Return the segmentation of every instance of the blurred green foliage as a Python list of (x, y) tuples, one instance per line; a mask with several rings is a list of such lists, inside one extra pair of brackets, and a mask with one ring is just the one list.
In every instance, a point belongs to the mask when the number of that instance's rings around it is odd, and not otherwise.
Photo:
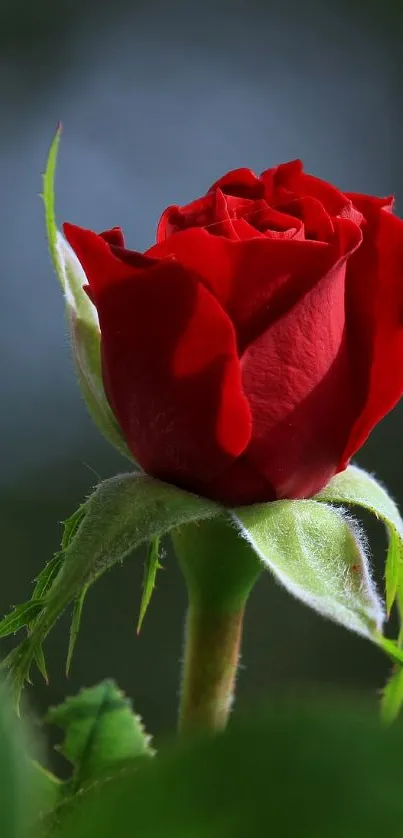
[(76, 764), (72, 780), (63, 786), (46, 774), (34, 763), (28, 763), (26, 738), (17, 719), (12, 720), (4, 692), (0, 701), (0, 818), (2, 838), (131, 838), (135, 835), (152, 838), (259, 838), (267, 833), (286, 838), (297, 835), (318, 838), (377, 838), (380, 834), (398, 838), (403, 820), (402, 769), (403, 725), (383, 729), (373, 709), (360, 701), (346, 701), (342, 696), (272, 704), (252, 716), (234, 721), (223, 735), (166, 745), (151, 761), (147, 756), (148, 742), (126, 700), (111, 682), (82, 692), (52, 712), (51, 720), (61, 724), (66, 734), (62, 751)]

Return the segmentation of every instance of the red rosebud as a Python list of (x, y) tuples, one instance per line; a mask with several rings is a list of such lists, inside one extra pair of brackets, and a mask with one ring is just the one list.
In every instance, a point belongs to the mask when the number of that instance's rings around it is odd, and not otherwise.
[(403, 222), (392, 214), (392, 200), (340, 192), (329, 184), (303, 172), (301, 162), (294, 161), (256, 175), (246, 169), (233, 170), (214, 184), (205, 196), (184, 207), (170, 206), (159, 221), (156, 244), (144, 254), (126, 250), (120, 230), (99, 235), (66, 223), (63, 230), (88, 276), (88, 292), (99, 315), (105, 391), (128, 445), (141, 466), (153, 476), (232, 506), (276, 499), (311, 497), (347, 464), (377, 422), (393, 407), (403, 393)]

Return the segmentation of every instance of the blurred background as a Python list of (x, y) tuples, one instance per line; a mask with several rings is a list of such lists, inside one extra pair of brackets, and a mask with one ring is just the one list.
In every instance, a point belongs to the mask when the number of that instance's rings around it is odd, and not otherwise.
[[(57, 178), (57, 218), (99, 230), (121, 224), (131, 247), (142, 250), (152, 243), (156, 222), (167, 203), (187, 203), (230, 167), (247, 166), (258, 171), (297, 156), (302, 157), (308, 170), (346, 189), (383, 195), (396, 192), (398, 212), (403, 198), (402, 114), (403, 4), (389, 0), (290, 1), (252, 0), (174, 0), (170, 2), (123, 0), (0, 0), (0, 131), (1, 375), (1, 434), (0, 505), (2, 550), (0, 612), (30, 596), (32, 579), (59, 546), (62, 520), (69, 516), (97, 481), (129, 468), (100, 436), (88, 416), (75, 381), (66, 332), (62, 297), (48, 258), (39, 192), (46, 155), (59, 118), (64, 125)], [(145, 555), (141, 552), (104, 577), (89, 593), (69, 682), (63, 674), (69, 618), (62, 619), (48, 641), (49, 688), (37, 676), (28, 696), (37, 713), (81, 687), (111, 676), (131, 695), (148, 728), (162, 736), (175, 725), (186, 596), (180, 575), (169, 551), (140, 638), (135, 633)], [(374, 695), (386, 678), (389, 664), (371, 644), (322, 619), (291, 598), (266, 574), (249, 602), (238, 688), (239, 707), (278, 691), (297, 696), (305, 689), (350, 688)], [(356, 462), (376, 473), (403, 506), (402, 405), (377, 428)], [(377, 577), (381, 580), (386, 543), (381, 528), (370, 526)]]

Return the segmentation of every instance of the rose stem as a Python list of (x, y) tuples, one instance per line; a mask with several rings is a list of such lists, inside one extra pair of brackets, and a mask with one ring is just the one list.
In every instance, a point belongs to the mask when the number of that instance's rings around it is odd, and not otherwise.
[(179, 716), (179, 730), (181, 734), (196, 732), (215, 732), (224, 728), (228, 720), (232, 704), (241, 643), (244, 610), (250, 592), (260, 572), (260, 563), (250, 546), (237, 532), (224, 516), (217, 519), (186, 525), (173, 535), (174, 547), (187, 584), (189, 602), (185, 633), (184, 663)]
[(244, 609), (229, 614), (216, 614), (190, 607), (188, 611), (185, 638), (185, 654), (182, 691), (179, 716), (179, 730), (185, 733), (194, 729), (217, 731), (225, 727), (231, 710), (240, 650)]

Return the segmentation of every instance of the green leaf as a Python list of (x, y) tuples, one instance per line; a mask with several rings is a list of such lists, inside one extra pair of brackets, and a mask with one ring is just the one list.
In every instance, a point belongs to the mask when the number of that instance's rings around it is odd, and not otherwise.
[(104, 572), (130, 555), (136, 547), (188, 522), (211, 518), (222, 513), (221, 508), (213, 502), (186, 492), (142, 474), (132, 473), (118, 476), (100, 483), (85, 504), (85, 511), (74, 531), (69, 530), (68, 542), (63, 554), (63, 560), (58, 574), (45, 598), (41, 603), (42, 609), (30, 627), (30, 635), (2, 663), (10, 669), (15, 699), (18, 704), (23, 683), (29, 678), (30, 666), (40, 646), (54, 624), (67, 607)]
[(155, 585), (157, 571), (161, 568), (159, 561), (159, 545), (160, 541), (159, 537), (155, 537), (150, 543), (147, 554), (145, 566), (142, 595), (139, 615), (137, 627), (137, 633), (140, 633), (143, 621), (150, 602)]
[(152, 756), (153, 752), (150, 746), (150, 738), (145, 732), (140, 718), (133, 713), (130, 702), (112, 681), (105, 681), (94, 687), (82, 690), (77, 696), (68, 698), (63, 704), (50, 710), (47, 717), (48, 721), (61, 727), (65, 733), (64, 743), (57, 748), (74, 765), (74, 771), (68, 786), (68, 794), (75, 794), (101, 778), (120, 770), (129, 759)]
[(57, 829), (49, 834), (49, 838), (189, 838), (250, 838), (304, 836), (311, 838), (375, 838), (400, 835), (403, 820), (402, 769), (403, 727), (388, 729), (381, 726), (375, 714), (365, 706), (352, 707), (340, 699), (329, 706), (298, 697), (298, 709), (283, 700), (264, 713), (253, 713), (245, 720), (232, 723), (226, 733), (200, 741), (183, 743), (166, 749), (156, 759), (92, 787), (59, 808)]
[(74, 603), (69, 638), (69, 643), (66, 661), (66, 668), (65, 670), (67, 678), (69, 675), (74, 651), (76, 643), (81, 622), (82, 610), (89, 585), (85, 585)]
[(42, 600), (33, 599), (28, 602), (15, 607), (13, 610), (0, 621), (0, 638), (16, 633), (30, 623), (41, 611), (43, 607), (43, 603)]
[(267, 504), (240, 508), (233, 513), (234, 520), (241, 533), (281, 584), (292, 594), (319, 613), (364, 636), (374, 640), (374, 633), (380, 630), (383, 618), (382, 606), (370, 577), (369, 567), (361, 535), (356, 525), (338, 510), (314, 500), (280, 501)]
[(383, 521), (387, 528), (389, 539), (389, 544), (386, 562), (385, 578), (386, 582), (386, 608), (389, 615), (399, 589), (403, 590), (403, 520), (395, 503), (380, 484), (370, 475), (355, 466), (349, 466), (346, 470), (335, 476), (330, 482), (315, 498), (320, 501), (357, 505), (371, 512)]

